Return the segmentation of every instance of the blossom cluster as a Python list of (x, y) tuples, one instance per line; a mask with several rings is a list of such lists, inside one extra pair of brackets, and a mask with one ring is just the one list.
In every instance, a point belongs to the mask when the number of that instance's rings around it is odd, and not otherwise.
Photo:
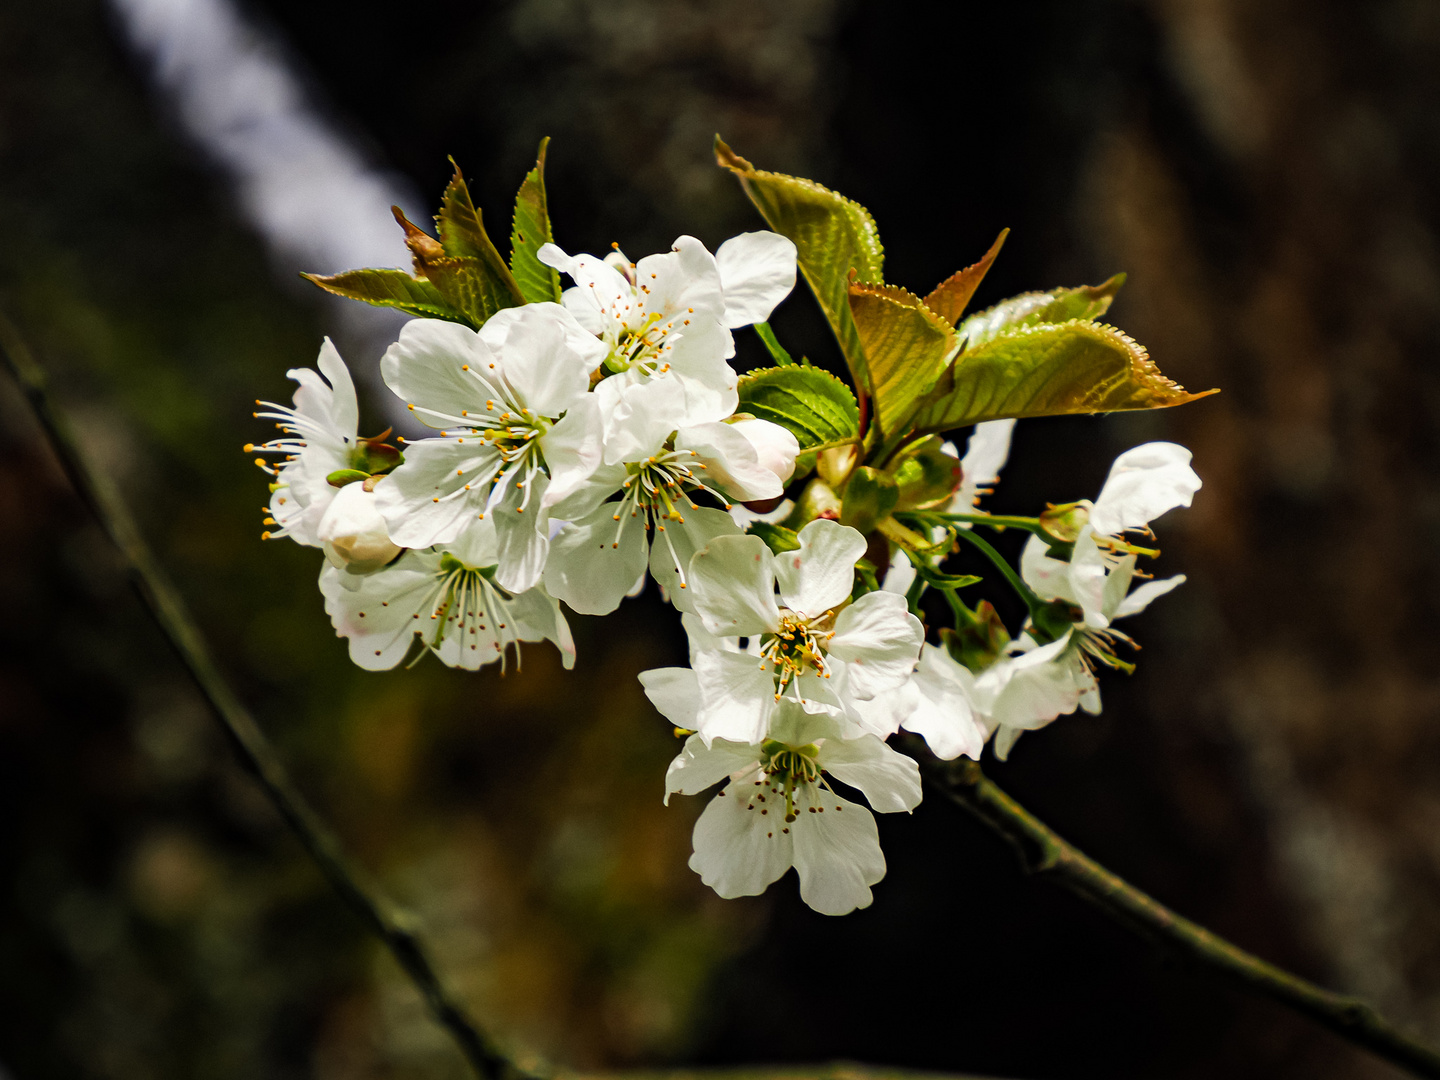
[[(735, 236), (712, 253), (691, 236), (650, 257), (570, 255), (549, 242), (537, 258), (570, 278), (561, 300), (504, 307), (478, 327), (427, 317), (406, 323), (380, 363), (385, 384), (433, 437), (403, 440), (361, 437), (354, 383), (336, 350), (326, 341), (315, 369), (294, 369), (294, 406), (261, 403), (281, 437), (251, 449), (273, 479), (266, 534), (324, 550), (319, 586), (332, 622), (359, 667), (383, 671), (430, 651), (447, 665), (470, 669), (517, 660), (521, 642), (552, 641), (570, 668), (576, 652), (564, 611), (604, 616), (652, 579), (678, 614), (689, 641), (689, 666), (643, 672), (646, 695), (686, 740), (665, 776), (666, 797), (718, 789), (697, 820), (691, 866), (722, 897), (759, 894), (794, 866), (803, 899), (818, 911), (839, 915), (867, 905), (886, 868), (873, 812), (911, 812), (923, 796), (917, 762), (887, 741), (905, 729), (922, 737), (938, 758), (1008, 754), (1018, 736), (1077, 710), (1099, 711), (1097, 667), (1130, 667), (1116, 652), (1131, 640), (1112, 625), (1182, 582), (1183, 576), (1131, 586), (1150, 550), (1132, 542), (1160, 513), (1189, 504), (1200, 483), (1182, 446), (1151, 442), (1121, 455), (1096, 499), (1005, 522), (1032, 532), (1011, 580), (1031, 614), (1013, 641), (990, 605), (964, 606), (941, 563), (965, 540), (999, 558), (973, 531), (988, 518), (976, 507), (1007, 459), (1013, 419), (977, 424), (964, 454), (943, 443), (949, 488), (889, 531), (860, 531), (822, 500), (789, 498), (816, 456), (789, 427), (739, 411), (733, 330), (764, 322), (796, 284), (796, 244), (773, 231)], [(956, 626), (928, 633), (925, 592), (944, 593)]]

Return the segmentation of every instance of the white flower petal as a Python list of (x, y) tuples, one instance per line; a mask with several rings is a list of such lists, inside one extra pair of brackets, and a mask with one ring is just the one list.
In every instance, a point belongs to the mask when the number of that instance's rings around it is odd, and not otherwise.
[(540, 416), (559, 417), (588, 391), (590, 373), (603, 362), (608, 349), (559, 304), (542, 302), (502, 309), (489, 318), (477, 334), (497, 357), (496, 371), (514, 393), (512, 402)]
[(489, 478), (499, 463), (498, 453), (478, 438), (470, 439), (425, 439), (405, 444), (405, 462), (376, 487), (376, 505), (386, 522), (392, 540), (404, 547), (419, 548), (450, 542), (484, 514), (491, 489)]
[(468, 411), (476, 416), (483, 414), (491, 394), (477, 376), (480, 372), (491, 374), (495, 357), (476, 331), (457, 323), (432, 319), (416, 319), (402, 325), (398, 340), (388, 348), (381, 362), (381, 371), (387, 385), (397, 396), (410, 405), (417, 419), (428, 426), (441, 429), (463, 424), (462, 411)]
[(738, 773), (758, 772), (758, 758), (757, 747), (717, 739), (709, 748), (696, 734), (687, 739), (682, 751), (668, 767), (665, 780), (667, 805), (671, 794), (696, 795), (713, 785)]
[(544, 507), (543, 498), (549, 478), (537, 471), (531, 479), (528, 505), (524, 505), (525, 493), (515, 485), (510, 485), (502, 494), (491, 515), (496, 530), (498, 560), (494, 579), (501, 587), (513, 593), (524, 592), (540, 583), (550, 546), (547, 511)]
[(646, 313), (659, 313), (671, 317), (679, 330), (686, 316), (693, 322), (718, 320), (724, 308), (720, 274), (715, 258), (697, 238), (682, 235), (674, 243), (670, 252), (643, 257), (635, 268), (635, 286)]
[(546, 508), (553, 507), (583, 488), (601, 465), (603, 425), (598, 402), (594, 394), (587, 394), (572, 404), (563, 417), (540, 438), (540, 445), (550, 477), (543, 503)]
[(552, 541), (544, 572), (545, 588), (577, 612), (592, 615), (608, 614), (617, 608), (647, 564), (647, 547), (644, 527), (638, 520), (625, 521), (622, 530), (614, 519), (620, 503), (605, 503), (585, 517), (564, 527)]
[(973, 513), (981, 489), (990, 489), (998, 482), (1000, 471), (1008, 459), (1015, 419), (1004, 419), (977, 423), (968, 441), (965, 454), (961, 459), (961, 484), (950, 504), (949, 511), (953, 513)]
[(732, 422), (731, 426), (742, 434), (754, 447), (761, 466), (777, 475), (783, 486), (791, 479), (800, 450), (797, 438), (790, 430), (778, 424), (758, 418)]
[(762, 539), (754, 536), (721, 536), (699, 551), (690, 561), (688, 586), (693, 592), (695, 609), (711, 633), (723, 636), (751, 636), (779, 628), (779, 613), (774, 594), (774, 568), (770, 550)]
[(1149, 581), (1130, 592), (1114, 611), (1113, 619), (1137, 614), (1145, 609), (1152, 602), (1185, 582), (1187, 575), (1181, 574), (1167, 579)]
[(688, 668), (671, 667), (643, 671), (638, 676), (646, 695), (658, 711), (673, 725), (688, 730), (696, 730), (701, 702), (699, 682), (694, 671)]
[(785, 552), (775, 559), (775, 573), (786, 605), (796, 611), (813, 617), (837, 606), (849, 596), (853, 588), (855, 563), (863, 556), (867, 545), (864, 537), (857, 530), (828, 519), (816, 519), (799, 531), (800, 549)]
[(659, 519), (650, 537), (649, 565), (652, 576), (665, 590), (672, 604), (682, 612), (695, 610), (694, 592), (690, 586), (688, 570), (696, 553), (722, 537), (740, 535), (738, 528), (729, 516), (722, 511), (704, 507), (683, 510), (683, 519)]
[(357, 588), (342, 580), (347, 575), (326, 563), (319, 581), (326, 609), (338, 636), (348, 639), (350, 657), (357, 666), (369, 670), (387, 670), (401, 662), (411, 647), (416, 634), (428, 632), (429, 603), (436, 592), (435, 573), (440, 557), (429, 553), (408, 552), (391, 566), (359, 579)]
[(1090, 522), (1099, 534), (1117, 536), (1126, 529), (1141, 529), (1170, 509), (1190, 506), (1202, 482), (1191, 466), (1191, 452), (1183, 446), (1168, 442), (1151, 442), (1126, 451), (1117, 458), (1090, 514)]
[(675, 449), (692, 451), (705, 467), (702, 477), (707, 483), (717, 485), (733, 502), (746, 502), (772, 498), (783, 493), (784, 485), (774, 471), (762, 465), (754, 444), (734, 425), (717, 422), (681, 428), (676, 434)]
[(706, 651), (695, 656), (693, 664), (703, 702), (694, 726), (707, 743), (718, 737), (737, 742), (758, 744), (767, 736), (770, 717), (775, 706), (773, 677), (768, 669), (762, 669), (755, 658), (743, 653)]
[(795, 288), (798, 250), (792, 240), (773, 232), (757, 231), (738, 235), (724, 242), (715, 253), (724, 296), (723, 325), (732, 329), (768, 320), (774, 309)]
[(915, 760), (890, 748), (884, 741), (872, 734), (853, 739), (827, 739), (822, 746), (817, 760), (824, 771), (861, 792), (874, 810), (880, 812), (910, 812), (921, 802), (923, 794), (919, 769)]
[(794, 861), (800, 880), (801, 895), (806, 904), (822, 914), (841, 915), (869, 906), (874, 898), (869, 887), (883, 878), (886, 868), (873, 815), (865, 807), (805, 784), (796, 793), (796, 809), (799, 815), (794, 825)]
[[(330, 385), (328, 400), (323, 407), (325, 417), (336, 434), (349, 435), (347, 442), (352, 442), (358, 429), (358, 403), (352, 378), (347, 367), (330, 338), (325, 337), (317, 358), (317, 367)], [(303, 384), (296, 394), (297, 411), (310, 412), (309, 402), (302, 399), (309, 396)]]
[(951, 658), (943, 648), (927, 644), (923, 648), (919, 664), (912, 681), (919, 694), (918, 705), (902, 723), (903, 728), (921, 735), (935, 755), (945, 761), (963, 755), (979, 761), (987, 733), (985, 726), (975, 713), (969, 691), (974, 675)]
[(783, 799), (779, 802), (780, 812), (769, 812), (772, 802), (760, 803), (752, 797), (757, 793), (774, 793), (767, 787), (757, 787), (748, 781), (732, 783), (706, 806), (696, 824), (693, 835), (694, 852), (688, 864), (720, 897), (727, 898), (760, 894), (792, 866), (794, 849), (790, 827), (783, 822)]
[(834, 636), (828, 643), (828, 653), (849, 663), (848, 678), (849, 690), (856, 698), (866, 699), (899, 686), (908, 679), (919, 656), (924, 637), (923, 625), (908, 611), (904, 598), (888, 592), (871, 592), (861, 597), (842, 611), (836, 620)]

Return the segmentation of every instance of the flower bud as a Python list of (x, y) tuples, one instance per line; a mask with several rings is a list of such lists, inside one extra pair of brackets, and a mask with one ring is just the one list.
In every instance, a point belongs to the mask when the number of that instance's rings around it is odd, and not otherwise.
[(754, 448), (761, 466), (775, 473), (782, 483), (788, 482), (794, 473), (796, 459), (799, 454), (799, 444), (794, 434), (780, 425), (762, 419), (752, 418), (735, 421), (730, 426), (743, 435)]
[(380, 569), (396, 558), (403, 550), (390, 540), (384, 520), (376, 507), (373, 491), (367, 490), (368, 484), (350, 483), (338, 491), (320, 521), (317, 532), (328, 561), (337, 568), (360, 574)]

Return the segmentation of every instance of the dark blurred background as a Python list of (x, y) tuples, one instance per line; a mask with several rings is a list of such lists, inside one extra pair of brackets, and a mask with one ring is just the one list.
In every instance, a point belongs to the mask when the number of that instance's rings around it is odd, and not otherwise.
[[(1164, 414), (1025, 422), (993, 509), (1031, 514), (1044, 501), (1094, 496), (1115, 452), (1154, 437), (1184, 441), (1206, 483), (1193, 508), (1163, 520), (1161, 570), (1191, 579), (1130, 627), (1146, 645), (1135, 677), (1107, 677), (1102, 718), (1071, 717), (1023, 740), (996, 778), (1067, 837), (1162, 900), (1268, 958), (1371, 1001), (1432, 1040), (1440, 1039), (1440, 444), (1440, 260), (1440, 5), (1430, 0), (1183, 0), (881, 5), (825, 0), (525, 0), (377, 5), (179, 0), (0, 3), (0, 303), (32, 341), (96, 464), (118, 478), (246, 698), (310, 794), (359, 858), (422, 917), (447, 974), (486, 1023), (529, 1059), (585, 1069), (841, 1058), (1012, 1077), (1392, 1077), (1395, 1072), (1289, 1014), (1186, 967), (1068, 895), (1023, 877), (1002, 842), (938, 800), (880, 824), (890, 868), (870, 911), (830, 920), (801, 906), (791, 877), (757, 900), (718, 901), (685, 866), (696, 801), (659, 802), (674, 739), (640, 694), (636, 671), (683, 660), (679, 623), (650, 594), (603, 621), (574, 618), (580, 664), (564, 676), (552, 649), (527, 648), (522, 672), (364, 674), (350, 667), (314, 588), (318, 553), (258, 539), (265, 482), (239, 448), (264, 434), (251, 399), (289, 400), (285, 369), (310, 363), (328, 332), (369, 387), (395, 319), (326, 302), (294, 274), (405, 262), (388, 201), (422, 220), (458, 158), (497, 235), (540, 136), (551, 135), (550, 190), (559, 241), (570, 250), (660, 251), (681, 231), (713, 244), (760, 223), (708, 150), (715, 131), (761, 166), (817, 178), (869, 206), (887, 244), (887, 278), (922, 292), (1014, 230), (979, 299), (1131, 273), (1112, 316), (1186, 386), (1225, 393)], [(0, 388), (0, 1077), (439, 1079), (465, 1075), (460, 1059), (391, 962), (329, 890), (231, 756), (6, 382)], [(832, 365), (837, 356), (802, 289), (773, 320), (790, 348)], [(368, 428), (386, 427), (385, 401), (371, 393)], [(760, 361), (746, 333), (739, 362)]]

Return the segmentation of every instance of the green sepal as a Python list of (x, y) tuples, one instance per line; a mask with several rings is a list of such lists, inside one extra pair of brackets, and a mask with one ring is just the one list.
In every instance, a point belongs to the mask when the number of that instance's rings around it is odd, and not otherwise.
[(540, 143), (535, 166), (527, 174), (517, 194), (512, 222), (510, 270), (527, 302), (561, 301), (560, 272), (538, 260), (539, 247), (553, 240), (553, 231), (548, 212), (548, 202), (544, 181), (544, 171), (549, 138), (545, 136)]
[(878, 571), (875, 563), (868, 558), (862, 558), (857, 561), (855, 568), (855, 579), (852, 587), (851, 600), (857, 600), (866, 594), (879, 591), (880, 587)]
[(1069, 601), (1055, 600), (1038, 605), (1031, 612), (1031, 630), (1039, 643), (1044, 644), (1057, 640), (1062, 637), (1077, 624), (1084, 621), (1084, 612)]
[(930, 401), (919, 410), (913, 422), (918, 433), (939, 432), (992, 419), (1137, 410), (1168, 407), (1193, 401), (1218, 391), (1191, 393), (1160, 373), (1144, 348), (1114, 327), (1082, 320), (1073, 320), (1056, 325), (1024, 325), (1008, 329), (974, 347), (968, 346), (937, 384)]
[(988, 341), (1004, 331), (1020, 327), (1068, 322), (1073, 319), (1095, 320), (1106, 314), (1127, 276), (1121, 272), (1099, 285), (1064, 288), (1020, 294), (962, 320), (956, 328), (969, 347)]
[(979, 583), (984, 580), (982, 576), (967, 574), (961, 575), (949, 574), (938, 571), (926, 565), (922, 562), (915, 565), (917, 576), (933, 587), (942, 590), (948, 590), (964, 588)]
[(844, 492), (840, 520), (842, 524), (855, 528), (862, 533), (869, 533), (894, 510), (899, 497), (899, 490), (894, 479), (886, 473), (869, 466), (860, 466), (852, 472)]
[(798, 550), (801, 546), (796, 531), (783, 526), (761, 521), (754, 521), (746, 529), (746, 534), (758, 536), (764, 541), (774, 554), (778, 555), (787, 551)]
[(748, 161), (733, 152), (717, 134), (714, 146), (717, 164), (732, 171), (770, 228), (795, 242), (799, 267), (814, 293), (838, 341), (856, 387), (867, 385), (864, 355), (849, 311), (848, 294), (852, 269), (862, 282), (883, 283), (883, 249), (873, 217), (864, 207), (812, 181), (757, 169)]
[(939, 632), (942, 644), (957, 662), (977, 673), (983, 671), (1004, 655), (1011, 638), (999, 614), (990, 602), (981, 600), (974, 610), (971, 624), (952, 629), (942, 628)]
[(381, 475), (389, 472), (404, 463), (404, 454), (395, 447), (385, 442), (361, 440), (359, 445), (351, 452), (351, 462), (354, 467), (365, 471), (370, 475)]
[(330, 293), (376, 306), (395, 308), (413, 316), (467, 322), (465, 316), (451, 306), (431, 281), (414, 277), (404, 270), (379, 268), (348, 271), (326, 276), (304, 273), (300, 276)]
[(790, 366), (796, 364), (790, 353), (781, 346), (773, 331), (767, 322), (753, 323), (753, 328), (759, 337), (777, 366)]
[(371, 476), (368, 472), (357, 469), (341, 469), (329, 473), (326, 478), (328, 484), (333, 487), (342, 488), (352, 483), (365, 481)]
[(819, 368), (801, 365), (759, 369), (739, 377), (737, 385), (739, 403), (736, 411), (778, 424), (794, 434), (802, 452), (796, 466), (796, 476), (802, 476), (814, 466), (814, 454), (805, 453), (813, 448), (858, 437), (859, 421), (858, 404), (853, 393), (841, 380)]
[(897, 510), (917, 510), (930, 509), (949, 502), (962, 480), (959, 459), (945, 448), (943, 440), (938, 436), (932, 435), (912, 443), (893, 459), (888, 470), (894, 478), (900, 492)]

